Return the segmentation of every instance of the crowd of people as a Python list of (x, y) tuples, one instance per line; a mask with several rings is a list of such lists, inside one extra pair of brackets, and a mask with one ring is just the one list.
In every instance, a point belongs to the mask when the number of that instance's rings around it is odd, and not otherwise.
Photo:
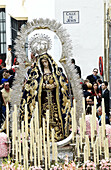
[(83, 92), (85, 99), (86, 114), (91, 114), (92, 110), (92, 108), (91, 106), (95, 105), (94, 104), (94, 96), (96, 97), (97, 101), (96, 105), (97, 111), (97, 116), (99, 120), (100, 124), (101, 124), (102, 107), (102, 98), (104, 98), (105, 111), (106, 115), (106, 123), (109, 124), (110, 122), (110, 112), (109, 97), (108, 82), (106, 81), (102, 81), (102, 80), (98, 74), (98, 69), (96, 68), (94, 68), (92, 74), (87, 76), (86, 79), (86, 81), (85, 79), (82, 88), (83, 86)]
[[(99, 124), (101, 125), (102, 106), (102, 98), (104, 98), (105, 107), (106, 119), (106, 123), (110, 124), (110, 114), (109, 97), (108, 82), (106, 81), (102, 81), (102, 80), (98, 74), (98, 69), (96, 68), (94, 68), (92, 74), (87, 76), (85, 80), (82, 82), (83, 94), (85, 98), (85, 102), (86, 114), (91, 114), (92, 112), (92, 107), (94, 104), (94, 96), (96, 97), (97, 101), (96, 105), (97, 107), (97, 116), (99, 120)], [(19, 66), (19, 63), (15, 60), (13, 64), (14, 65), (10, 67), (10, 69), (6, 67), (6, 63), (1, 63), (0, 68), (0, 128), (2, 124), (6, 117), (6, 104), (8, 103), (10, 109), (10, 100), (11, 96), (12, 88), (16, 73), (16, 68), (20, 67)], [(77, 75), (78, 73), (80, 78), (81, 78), (81, 70), (79, 66), (75, 65), (75, 59), (71, 59), (71, 63), (74, 64), (77, 71)], [(30, 73), (34, 65), (33, 63), (27, 73), (27, 75), (25, 78), (25, 83), (27, 80), (28, 76)], [(33, 57), (31, 55), (31, 59), (35, 61), (36, 59), (34, 54)], [(69, 93), (72, 94), (72, 93), (73, 92)], [(67, 77), (66, 80), (67, 82)], [(62, 73), (63, 75), (63, 72)]]

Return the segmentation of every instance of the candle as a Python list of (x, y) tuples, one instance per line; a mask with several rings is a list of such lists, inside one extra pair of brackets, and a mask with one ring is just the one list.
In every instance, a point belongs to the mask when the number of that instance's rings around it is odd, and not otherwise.
[(12, 132), (13, 138), (12, 143), (13, 151), (12, 149), (13, 153), (13, 157), (14, 156), (14, 152), (15, 140), (15, 128), (14, 124), (15, 126), (14, 119), (14, 111), (13, 113), (12, 126)]
[(78, 157), (80, 157), (80, 153), (79, 146), (79, 135), (76, 136), (76, 141), (77, 151)]
[(15, 130), (15, 139), (17, 136), (17, 108), (15, 104), (14, 107), (14, 124), (15, 128), (14, 126)]
[(71, 110), (72, 122), (72, 141), (74, 141), (74, 110), (73, 106)]
[(32, 121), (31, 119), (31, 123), (29, 124), (31, 124), (30, 137), (30, 161), (32, 164), (32, 123), (31, 125)]
[(25, 153), (26, 151), (26, 166), (28, 170), (28, 145), (27, 140), (25, 140), (26, 146)]
[(91, 145), (93, 148), (93, 140), (94, 136), (93, 123), (93, 119), (92, 114), (90, 118), (91, 131)]
[(108, 138), (106, 138), (105, 141), (105, 159), (109, 159), (109, 149), (108, 142)]
[(16, 141), (16, 161), (18, 164), (18, 141)]
[(87, 160), (87, 146), (85, 144), (84, 149), (84, 164)]
[(34, 143), (34, 166), (36, 166), (36, 143)]
[(94, 162), (96, 166), (96, 146), (94, 142), (93, 146), (94, 150)]
[(99, 141), (100, 153), (101, 156), (101, 145), (102, 137), (101, 139), (102, 133), (102, 128), (103, 127), (99, 126)]
[(7, 121), (6, 126), (7, 124), (6, 128), (7, 136), (9, 139), (9, 107), (7, 102), (6, 107), (6, 123)]
[(89, 139), (88, 135), (85, 135), (85, 140), (87, 148), (88, 154), (88, 158), (87, 161), (89, 159), (90, 155), (90, 150)]
[(23, 152), (23, 156), (24, 154), (24, 121), (22, 121), (22, 142)]
[(99, 137), (97, 137), (96, 140), (97, 152), (97, 164), (99, 164), (99, 147), (98, 149), (99, 145), (98, 147), (99, 143)]
[(50, 168), (50, 144), (49, 131), (49, 111), (48, 109), (46, 113), (47, 121), (47, 141), (48, 155), (48, 165)]
[(44, 147), (45, 157), (45, 170), (47, 170), (47, 150), (46, 143)]
[(44, 151), (45, 153), (45, 118), (43, 118), (43, 139)]
[(39, 132), (37, 136), (38, 140), (38, 167), (40, 167), (40, 143)]
[(55, 163), (57, 163), (57, 153), (58, 155), (57, 148), (57, 143), (54, 144), (55, 152)]
[(42, 160), (42, 126), (40, 129), (40, 160)]
[(84, 115), (85, 113), (85, 98), (83, 96), (82, 98), (83, 110)]
[(55, 155), (54, 148), (54, 129), (52, 129), (52, 160), (54, 160), (54, 153)]
[(20, 128), (19, 131), (19, 161), (21, 164), (21, 137)]
[(74, 129), (74, 133), (76, 133), (76, 100), (74, 98), (73, 102), (74, 108), (74, 116), (73, 114), (74, 118), (74, 125), (73, 123)]
[(25, 136), (27, 140), (28, 134), (28, 117), (27, 104), (25, 104)]
[(82, 118), (79, 118), (80, 126), (80, 138), (81, 150), (82, 148)]

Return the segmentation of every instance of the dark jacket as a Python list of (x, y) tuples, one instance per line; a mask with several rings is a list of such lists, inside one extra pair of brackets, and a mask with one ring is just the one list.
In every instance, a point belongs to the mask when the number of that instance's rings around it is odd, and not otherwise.
[(93, 75), (94, 74), (87, 76), (86, 80), (87, 78), (89, 80), (91, 84), (93, 84), (98, 80), (96, 79), (100, 79), (101, 78), (97, 75), (95, 80), (95, 77)]
[(105, 108), (105, 112), (108, 117), (109, 115), (109, 90), (107, 88), (104, 92), (103, 94), (102, 92), (102, 98), (104, 98)]

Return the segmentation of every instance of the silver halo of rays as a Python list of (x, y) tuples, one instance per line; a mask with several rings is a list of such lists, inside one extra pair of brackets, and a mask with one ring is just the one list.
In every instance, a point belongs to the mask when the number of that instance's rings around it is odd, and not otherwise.
[(51, 31), (55, 33), (58, 37), (60, 40), (62, 47), (62, 54), (60, 60), (60, 61), (63, 66), (70, 81), (72, 88), (73, 93), (75, 98), (77, 102), (76, 107), (77, 105), (76, 111), (77, 125), (79, 125), (79, 119), (81, 116), (83, 111), (82, 100), (83, 95), (82, 88), (80, 83), (80, 79), (75, 69), (73, 64), (71, 64), (71, 58), (73, 58), (73, 54), (72, 49), (73, 51), (72, 42), (70, 36), (67, 32), (66, 29), (64, 29), (61, 23), (54, 20), (39, 18), (41, 19), (33, 19), (33, 20), (29, 22), (29, 21), (24, 25), (22, 26), (20, 32), (17, 33), (17, 37), (15, 41), (15, 47), (14, 45), (15, 50), (15, 54), (17, 57), (19, 64), (19, 69), (17, 72), (17, 77), (15, 81), (14, 80), (13, 91), (11, 97), (11, 102), (13, 105), (16, 104), (18, 109), (19, 109), (21, 99), (22, 89), (24, 78), (24, 76), (26, 73), (25, 63), (28, 59), (27, 55), (26, 57), (25, 44), (26, 40), (29, 34), (36, 30), (42, 29), (46, 29)]

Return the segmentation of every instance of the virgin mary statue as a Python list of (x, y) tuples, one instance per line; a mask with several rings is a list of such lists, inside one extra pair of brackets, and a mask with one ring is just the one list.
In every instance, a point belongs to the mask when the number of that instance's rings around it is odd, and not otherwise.
[[(68, 87), (68, 83), (67, 83), (65, 75), (60, 71), (59, 70), (57, 65), (51, 56), (46, 52), (47, 53), (40, 54), (37, 56), (36, 61), (33, 68), (30, 73), (23, 92), (20, 109), (20, 119), (22, 120), (24, 119), (25, 107), (26, 102), (27, 104), (28, 109), (28, 113), (29, 123), (32, 116), (33, 109), (35, 108), (35, 103), (38, 102), (39, 120), (39, 124), (41, 128), (42, 124), (42, 118), (46, 118), (46, 110), (49, 110), (49, 129), (54, 128), (55, 132), (55, 137), (57, 141), (61, 140), (67, 137), (66, 126), (66, 118), (65, 120), (67, 108), (66, 107), (66, 103), (68, 103), (70, 108), (72, 106), (71, 105), (68, 93), (69, 92)], [(37, 37), (33, 40), (37, 41)], [(34, 53), (35, 53), (34, 49), (32, 48)], [(45, 43), (45, 47), (46, 49), (46, 45)], [(36, 52), (37, 54), (37, 49)]]

